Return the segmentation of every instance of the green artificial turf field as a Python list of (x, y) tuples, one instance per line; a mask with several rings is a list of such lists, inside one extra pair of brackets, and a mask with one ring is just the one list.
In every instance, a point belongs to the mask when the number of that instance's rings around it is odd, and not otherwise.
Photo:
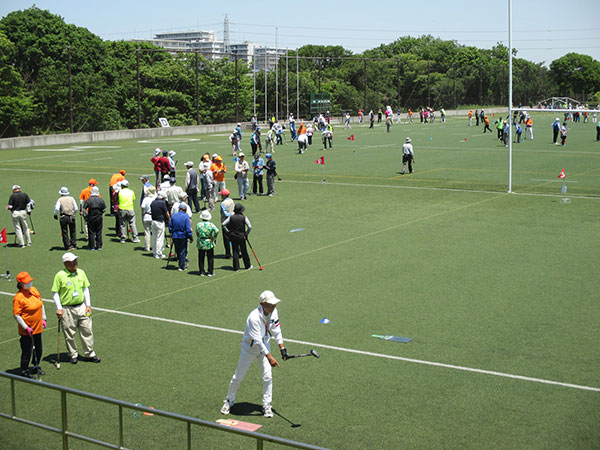
[[(286, 346), (294, 354), (316, 349), (322, 358), (292, 359), (274, 370), (274, 419), (264, 419), (260, 413), (261, 383), (256, 365), (252, 366), (238, 394), (231, 418), (263, 425), (259, 432), (335, 449), (454, 448), (597, 448), (600, 438), (600, 320), (598, 271), (600, 267), (600, 149), (593, 123), (570, 125), (566, 148), (550, 144), (552, 115), (534, 114), (535, 140), (513, 145), (513, 194), (507, 193), (508, 150), (493, 135), (481, 133), (482, 127), (466, 127), (466, 118), (450, 118), (446, 124), (395, 124), (388, 134), (383, 123), (370, 131), (367, 125), (335, 128), (334, 150), (322, 152), (318, 132), (310, 151), (298, 156), (296, 143), (275, 147), (279, 176), (274, 197), (254, 196), (243, 202), (252, 225), (251, 242), (265, 270), (233, 272), (219, 237), (216, 249), (216, 277), (199, 277), (194, 242), (189, 272), (170, 270), (143, 250), (143, 244), (119, 243), (113, 234), (113, 218), (104, 218), (104, 251), (87, 252), (82, 234), (78, 236), (80, 266), (90, 278), (97, 354), (101, 364), (63, 362), (59, 372), (53, 366), (57, 342), (55, 306), (46, 303), (49, 327), (44, 334), (44, 381), (211, 421), (223, 418), (219, 411), (239, 356), (240, 332), (261, 291), (269, 288), (282, 300), (279, 309)], [(90, 177), (95, 177), (106, 200), (110, 175), (124, 168), (137, 196), (141, 191), (140, 174), (153, 172), (149, 160), (156, 146), (176, 151), (180, 181), (187, 159), (197, 164), (204, 151), (222, 153), (229, 170), (227, 182), (235, 199), (237, 194), (227, 134), (218, 134), (1, 151), (1, 189), (7, 200), (16, 182), (35, 200), (33, 247), (0, 247), (0, 271), (5, 271), (6, 255), (11, 273), (28, 270), (46, 300), (55, 274), (62, 267), (60, 229), (51, 216), (60, 186), (65, 185), (76, 198)], [(138, 449), (185, 448), (185, 425), (154, 416), (125, 413), (125, 446)], [(117, 408), (71, 397), (69, 401), (69, 425), (73, 431), (117, 443)], [(18, 383), (17, 412), (27, 417), (60, 427), (60, 399), (58, 393)], [(20, 349), (11, 307), (16, 282), (0, 281), (4, 307), (0, 316), (0, 370), (14, 371), (19, 365)], [(61, 436), (0, 419), (0, 448), (60, 449)], [(254, 440), (194, 427), (194, 448), (255, 448)], [(400, 175), (402, 142), (410, 135), (415, 149), (415, 174)], [(10, 412), (9, 381), (0, 377), (0, 411)], [(411, 337), (407, 344), (378, 340), (372, 334)], [(9, 244), (15, 239), (9, 213), (4, 214), (0, 227), (7, 226)], [(557, 174), (566, 168), (568, 195), (563, 196)], [(93, 446), (71, 439), (72, 448), (87, 449)], [(241, 146), (250, 153), (247, 131)], [(324, 154), (325, 166), (313, 163)], [(143, 229), (137, 205), (138, 230)]]

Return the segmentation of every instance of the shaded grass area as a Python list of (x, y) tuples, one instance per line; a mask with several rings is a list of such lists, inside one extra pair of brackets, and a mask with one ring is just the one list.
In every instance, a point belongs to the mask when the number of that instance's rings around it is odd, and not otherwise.
[[(285, 338), (381, 354), (450, 364), (600, 388), (598, 345), (598, 299), (599, 210), (596, 199), (572, 197), (570, 204), (562, 203), (556, 175), (566, 166), (570, 191), (585, 197), (598, 197), (598, 157), (587, 140), (593, 124), (574, 125), (565, 150), (546, 143), (541, 128), (546, 119), (540, 118), (535, 141), (515, 145), (514, 175), (515, 192), (554, 194), (548, 198), (506, 194), (506, 147), (459, 119), (446, 124), (393, 126), (392, 133), (355, 126), (352, 130), (335, 129), (334, 151), (321, 152), (316, 143), (306, 155), (297, 155), (295, 143), (276, 147), (275, 157), (283, 181), (276, 184), (276, 197), (252, 197), (244, 203), (255, 230), (249, 236), (265, 270), (233, 273), (230, 260), (216, 259), (216, 278), (198, 277), (195, 251), (191, 253), (190, 271), (182, 274), (147, 256), (140, 245), (116, 243), (110, 229), (114, 220), (105, 217), (105, 249), (100, 253), (79, 249), (80, 265), (89, 275), (94, 306), (240, 331), (261, 290), (272, 289), (282, 300), (279, 308)], [(598, 440), (598, 393), (321, 348), (321, 358), (291, 359), (275, 370), (274, 407), (278, 415), (267, 421), (259, 413), (261, 385), (257, 368), (253, 365), (237, 396), (242, 405), (231, 417), (264, 425), (260, 432), (332, 448), (592, 448)], [(50, 327), (44, 334), (46, 381), (208, 420), (216, 420), (239, 354), (239, 334), (95, 311), (96, 349), (103, 363), (69, 365), (56, 372), (51, 363), (57, 339), (53, 304), (46, 304)], [(177, 150), (180, 167), (188, 159), (197, 163), (203, 152), (222, 152), (230, 169), (228, 185), (236, 197), (226, 136), (202, 136), (197, 141), (113, 142), (71, 152), (41, 152), (30, 149), (1, 152), (1, 191), (10, 194), (10, 185), (17, 183), (36, 200), (34, 246), (25, 249), (7, 248), (10, 271), (29, 270), (44, 298), (49, 298), (53, 275), (61, 268), (59, 226), (51, 217), (58, 189), (65, 184), (76, 197), (92, 176), (106, 198), (109, 175), (124, 167), (136, 193), (140, 193), (139, 175), (151, 172), (149, 159), (155, 146)], [(156, 417), (126, 417), (126, 444), (134, 448), (183, 448), (185, 429)], [(107, 440), (116, 439), (116, 410), (78, 400), (69, 405), (70, 423), (79, 430)], [(0, 448), (20, 448), (26, 437), (29, 448), (61, 448), (61, 438), (4, 420), (0, 422)], [(58, 394), (18, 387), (20, 411), (60, 424)], [(0, 316), (0, 361), (4, 370), (18, 367), (19, 349), (9, 296), (3, 295), (6, 313)], [(207, 430), (194, 431), (194, 443), (209, 448), (252, 448), (253, 442)], [(413, 139), (417, 161), (414, 175), (400, 176), (400, 146), (407, 134)], [(396, 344), (372, 338), (370, 334), (392, 334), (414, 338), (410, 344)], [(0, 408), (9, 409), (7, 383), (0, 382)], [(287, 343), (291, 354), (309, 351), (309, 344)], [(14, 292), (14, 283), (0, 282), (1, 291)], [(324, 153), (325, 169), (312, 162)], [(8, 213), (1, 225), (12, 231)], [(324, 316), (332, 321), (328, 326), (319, 322)], [(219, 239), (216, 255), (224, 253)], [(352, 132), (356, 141), (344, 140)]]

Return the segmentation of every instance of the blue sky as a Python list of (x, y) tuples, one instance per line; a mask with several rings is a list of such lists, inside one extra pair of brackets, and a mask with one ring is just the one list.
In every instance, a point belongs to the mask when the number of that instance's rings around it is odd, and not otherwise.
[[(442, 39), (455, 40), (461, 44), (490, 48), (498, 42), (508, 45), (508, 0), (474, 1), (461, 0), (389, 1), (369, 2), (352, 0), (302, 3), (283, 1), (279, 7), (276, 2), (229, 0), (225, 2), (213, 2), (184, 0), (169, 2), (151, 0), (129, 1), (35, 0), (36, 5), (64, 18), (66, 22), (87, 28), (105, 40), (151, 38), (155, 33), (188, 30), (215, 30), (220, 40), (223, 36), (223, 21), (227, 13), (230, 23), (230, 41), (235, 42), (249, 41), (271, 46), (296, 48), (306, 44), (329, 45), (340, 45), (356, 53), (392, 41), (401, 36), (431, 34)], [(574, 2), (561, 2), (554, 0), (513, 0), (513, 47), (517, 48), (519, 56), (532, 61), (549, 63), (569, 52), (584, 53), (600, 61), (600, 2), (596, 0), (581, 0)], [(0, 5), (0, 16), (32, 6), (33, 2), (18, 0), (1, 0)]]

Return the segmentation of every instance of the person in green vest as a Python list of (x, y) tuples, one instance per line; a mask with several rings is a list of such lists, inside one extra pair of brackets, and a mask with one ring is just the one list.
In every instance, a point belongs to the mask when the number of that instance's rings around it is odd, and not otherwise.
[(134, 191), (129, 188), (129, 183), (126, 179), (121, 181), (121, 188), (118, 194), (119, 204), (119, 211), (121, 231), (121, 237), (120, 242), (125, 243), (126, 241), (127, 231), (130, 230), (132, 234), (133, 243), (141, 242), (139, 241), (135, 219), (134, 202), (136, 197)]

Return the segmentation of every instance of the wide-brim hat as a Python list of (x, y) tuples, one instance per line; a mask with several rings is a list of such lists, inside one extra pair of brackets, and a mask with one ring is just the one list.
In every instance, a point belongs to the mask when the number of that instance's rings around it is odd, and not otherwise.
[(243, 204), (237, 203), (234, 207), (234, 213), (243, 213), (245, 210), (245, 208)]
[(207, 210), (203, 210), (199, 215), (200, 219), (207, 221), (208, 221), (212, 219), (211, 213)]

